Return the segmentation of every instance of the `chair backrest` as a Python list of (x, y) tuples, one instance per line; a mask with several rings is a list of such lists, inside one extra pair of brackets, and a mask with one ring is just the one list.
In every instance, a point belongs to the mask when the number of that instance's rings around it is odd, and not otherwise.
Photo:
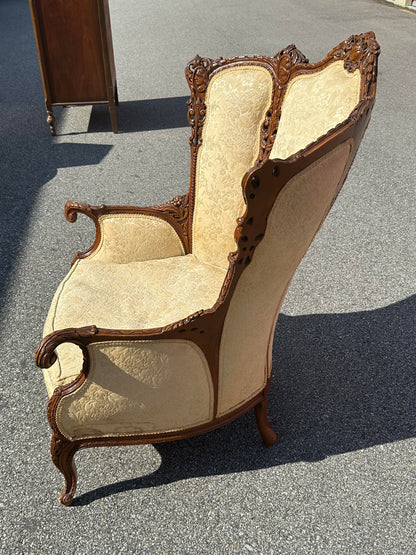
[(238, 408), (263, 389), (269, 378), (272, 342), (276, 320), (290, 280), (332, 205), (345, 179), (369, 120), (374, 101), (379, 47), (372, 32), (350, 38), (331, 51), (322, 62), (312, 64), (292, 45), (272, 58), (243, 58), (215, 61), (197, 58), (188, 66), (187, 77), (191, 87), (189, 118), (194, 131), (191, 140), (193, 162), (190, 195), (192, 252), (203, 261), (230, 269), (220, 299), (227, 306), (223, 324), (218, 363), (218, 416)]
[(259, 65), (236, 65), (229, 63), (210, 75), (205, 97), (206, 110), (200, 145), (197, 157), (194, 189), (195, 193), (192, 228), (192, 252), (201, 260), (223, 268), (228, 268), (228, 254), (235, 250), (234, 233), (237, 218), (243, 214), (245, 206), (241, 187), (243, 175), (256, 163), (260, 148), (260, 131), (267, 111), (272, 103), (273, 87), (272, 76), (266, 67)]
[(268, 157), (285, 159), (308, 145), (348, 118), (359, 102), (362, 88), (362, 74), (358, 68), (345, 67), (348, 45), (346, 40), (318, 64), (307, 64), (307, 60), (293, 45), (278, 53), (274, 58), (254, 57), (213, 60), (197, 57), (187, 66), (186, 73), (191, 90), (189, 120), (194, 129), (191, 140), (193, 161), (191, 190), (192, 194), (192, 215), (191, 250), (201, 260), (224, 268), (228, 268), (228, 254), (236, 249), (233, 234), (237, 220), (244, 212), (245, 206), (241, 185), (244, 174), (258, 162), (264, 161)]

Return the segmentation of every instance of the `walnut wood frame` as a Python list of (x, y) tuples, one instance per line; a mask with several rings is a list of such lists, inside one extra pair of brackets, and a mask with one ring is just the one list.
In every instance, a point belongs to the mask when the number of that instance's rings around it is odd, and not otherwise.
[[(274, 88), (272, 104), (267, 112), (261, 131), (261, 146), (256, 164), (243, 176), (242, 185), (246, 206), (245, 214), (238, 219), (235, 234), (237, 249), (229, 254), (229, 267), (218, 300), (211, 309), (198, 311), (184, 319), (160, 328), (140, 330), (119, 330), (98, 328), (94, 325), (81, 328), (71, 328), (55, 331), (41, 340), (35, 354), (37, 366), (48, 369), (56, 360), (55, 348), (63, 342), (72, 342), (82, 349), (84, 360), (82, 371), (71, 383), (57, 388), (48, 402), (47, 415), (52, 431), (51, 453), (53, 461), (65, 477), (65, 488), (58, 498), (65, 505), (71, 504), (76, 488), (76, 473), (73, 458), (77, 450), (88, 447), (110, 445), (129, 445), (174, 440), (210, 431), (238, 417), (255, 406), (256, 420), (265, 445), (272, 445), (278, 438), (267, 421), (267, 396), (270, 385), (270, 377), (263, 391), (235, 410), (221, 417), (217, 416), (219, 347), (225, 317), (239, 277), (250, 262), (254, 251), (264, 235), (269, 213), (278, 195), (291, 178), (343, 142), (353, 138), (353, 146), (338, 191), (342, 186), (369, 121), (375, 98), (379, 47), (373, 32), (351, 37), (332, 50), (323, 61), (311, 65), (293, 44), (271, 58), (263, 56), (212, 60), (196, 56), (188, 65), (185, 72), (192, 94), (188, 103), (188, 117), (192, 130), (190, 139), (191, 153), (191, 173), (189, 194), (176, 198), (164, 205), (150, 207), (92, 206), (71, 201), (66, 203), (65, 212), (68, 221), (75, 222), (78, 212), (93, 218), (96, 228), (96, 237), (88, 251), (77, 253), (74, 261), (89, 256), (97, 247), (101, 238), (100, 217), (107, 214), (131, 213), (152, 215), (170, 223), (180, 238), (187, 254), (192, 251), (192, 217), (194, 208), (196, 164), (198, 151), (202, 141), (202, 129), (206, 116), (205, 95), (211, 77), (226, 67), (251, 64), (264, 66), (272, 74)], [(95, 341), (180, 339), (192, 341), (200, 347), (208, 361), (214, 389), (214, 418), (210, 423), (176, 432), (95, 438), (70, 441), (59, 430), (56, 420), (56, 411), (61, 399), (77, 390), (87, 378), (90, 367), (88, 346)], [(348, 119), (308, 146), (285, 160), (268, 160), (278, 128), (283, 97), (290, 79), (300, 74), (317, 72), (337, 60), (344, 60), (344, 67), (351, 72), (359, 69), (363, 77), (359, 104)]]

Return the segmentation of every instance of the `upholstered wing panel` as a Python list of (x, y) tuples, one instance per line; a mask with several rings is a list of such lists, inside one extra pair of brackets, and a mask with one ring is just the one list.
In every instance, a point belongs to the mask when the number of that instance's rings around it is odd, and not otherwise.
[(195, 183), (195, 198), (192, 237), (192, 253), (201, 260), (222, 268), (228, 268), (228, 253), (235, 250), (234, 232), (237, 218), (242, 215), (244, 208), (241, 184), (244, 173), (253, 166), (259, 153), (260, 141), (260, 129), (272, 99), (272, 77), (268, 70), (263, 67), (254, 65), (242, 65), (223, 69), (214, 75), (209, 83), (205, 99), (206, 109), (206, 118), (202, 133), (202, 143), (199, 147)]
[(222, 415), (244, 403), (264, 388), (267, 378), (267, 368), (269, 368), (274, 328), (279, 310), (291, 278), (325, 217), (338, 190), (353, 145), (349, 140), (321, 158), (289, 181), (279, 194), (269, 216), (265, 235), (255, 251), (250, 265), (245, 269), (238, 282), (226, 317), (220, 346), (219, 414)]
[(213, 415), (213, 394), (211, 378), (207, 362), (201, 350), (193, 342), (178, 340), (161, 340), (157, 341), (119, 341), (96, 343), (88, 347), (91, 367), (87, 378), (80, 388), (60, 401), (56, 415), (56, 421), (59, 429), (67, 438), (72, 440), (90, 437), (99, 437), (123, 435), (162, 433), (199, 425), (209, 422)]
[(282, 112), (276, 137), (270, 156), (271, 159), (279, 158), (284, 159), (304, 148), (340, 123), (347, 119), (360, 100), (361, 78), (359, 69), (352, 73), (344, 69), (344, 60), (332, 63), (320, 71), (301, 74), (291, 80), (285, 93), (282, 106)]
[(163, 219), (149, 215), (137, 214), (112, 214), (99, 217), (101, 237), (99, 245), (89, 258), (106, 263), (126, 263), (184, 255), (183, 246), (179, 237), (171, 225)]

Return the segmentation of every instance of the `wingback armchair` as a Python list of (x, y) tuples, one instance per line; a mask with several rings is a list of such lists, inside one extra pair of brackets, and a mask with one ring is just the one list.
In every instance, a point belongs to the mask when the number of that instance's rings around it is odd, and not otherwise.
[(375, 96), (379, 47), (372, 32), (351, 37), (332, 50), (323, 61), (311, 64), (293, 44), (272, 57), (260, 56), (213, 60), (196, 56), (184, 70), (191, 92), (187, 114), (192, 131), (190, 192), (158, 207), (95, 206), (69, 201), (65, 208), (66, 218), (73, 223), (81, 213), (91, 217), (96, 226), (95, 241), (87, 251), (77, 253), (70, 270), (55, 294), (36, 355), (36, 362), (43, 370), (49, 398), (47, 413), (52, 432), (51, 452), (53, 461), (65, 477), (65, 488), (58, 499), (65, 504), (71, 504), (76, 488), (75, 451), (86, 447), (168, 441), (206, 432), (226, 423), (253, 407), (264, 444), (272, 445), (277, 437), (267, 421), (267, 397), (271, 376), (271, 357), (276, 320), (291, 278), (340, 191), (370, 118)]

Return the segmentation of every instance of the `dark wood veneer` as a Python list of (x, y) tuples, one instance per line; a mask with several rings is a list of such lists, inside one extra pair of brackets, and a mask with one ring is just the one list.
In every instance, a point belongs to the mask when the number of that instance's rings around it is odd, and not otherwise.
[[(66, 486), (59, 500), (65, 504), (71, 503), (76, 488), (76, 475), (72, 456), (81, 448), (101, 445), (137, 444), (173, 440), (209, 431), (234, 419), (255, 406), (257, 423), (265, 445), (272, 445), (277, 437), (267, 422), (267, 394), (270, 384), (270, 379), (264, 390), (236, 410), (224, 416), (218, 416), (218, 372), (219, 346), (225, 318), (232, 296), (240, 276), (252, 259), (253, 253), (264, 236), (268, 215), (278, 195), (291, 178), (340, 144), (352, 138), (353, 145), (340, 187), (345, 179), (369, 120), (375, 97), (378, 49), (374, 34), (370, 32), (363, 35), (353, 36), (332, 50), (323, 61), (312, 64), (292, 45), (270, 58), (263, 56), (213, 60), (197, 57), (187, 66), (186, 75), (191, 91), (191, 97), (188, 103), (188, 117), (192, 130), (190, 139), (191, 153), (191, 179), (189, 195), (177, 197), (165, 205), (145, 208), (112, 206), (92, 206), (71, 201), (66, 204), (65, 213), (69, 221), (74, 222), (79, 212), (92, 218), (96, 226), (96, 236), (93, 245), (83, 253), (77, 253), (76, 258), (84, 258), (93, 252), (100, 242), (100, 216), (113, 213), (149, 214), (170, 222), (178, 234), (187, 252), (192, 252), (192, 219), (194, 204), (196, 163), (198, 150), (202, 140), (202, 128), (206, 117), (205, 95), (211, 75), (229, 66), (253, 64), (265, 66), (272, 75), (274, 89), (273, 100), (261, 129), (261, 147), (256, 164), (243, 176), (242, 185), (246, 206), (245, 214), (238, 219), (235, 234), (237, 249), (228, 255), (229, 267), (217, 302), (211, 309), (198, 311), (184, 319), (160, 328), (141, 330), (125, 330), (103, 329), (92, 326), (54, 331), (41, 341), (36, 352), (36, 363), (43, 368), (48, 368), (56, 359), (55, 348), (63, 342), (73, 342), (81, 347), (84, 357), (83, 370), (74, 381), (56, 389), (48, 404), (48, 417), (53, 433), (51, 449), (53, 461), (65, 476)], [(168, 433), (85, 439), (70, 442), (60, 431), (56, 423), (56, 410), (61, 399), (78, 389), (86, 379), (89, 369), (88, 345), (96, 341), (182, 339), (192, 341), (200, 347), (208, 361), (214, 388), (214, 419), (208, 424), (194, 428)], [(317, 71), (339, 59), (344, 60), (344, 66), (349, 72), (359, 69), (363, 77), (360, 103), (349, 118), (313, 143), (285, 160), (268, 160), (279, 123), (282, 101), (289, 80), (298, 74)]]
[(55, 126), (56, 119), (53, 113), (53, 105), (75, 105), (108, 103), (113, 132), (117, 133), (117, 125), (115, 107), (118, 103), (116, 78), (108, 0), (30, 0), (30, 4), (47, 110), (47, 120), (52, 135), (56, 135)]

